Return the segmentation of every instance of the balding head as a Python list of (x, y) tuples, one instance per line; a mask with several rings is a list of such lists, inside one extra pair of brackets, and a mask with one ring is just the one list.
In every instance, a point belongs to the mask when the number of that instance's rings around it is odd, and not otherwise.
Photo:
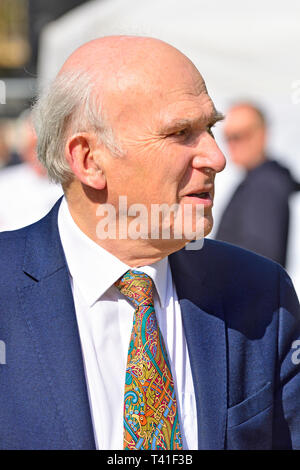
[(174, 47), (158, 39), (146, 37), (128, 36), (112, 36), (96, 39), (91, 41), (78, 48), (66, 61), (60, 70), (59, 74), (84, 71), (95, 81), (99, 80), (105, 87), (112, 88), (130, 85), (136, 86), (141, 84), (140, 78), (156, 80), (161, 73), (177, 66), (183, 64), (187, 67), (195, 68), (193, 64), (187, 57)]
[(93, 40), (79, 47), (65, 62), (47, 93), (42, 94), (34, 109), (34, 122), (38, 138), (38, 157), (48, 171), (49, 177), (56, 182), (67, 183), (73, 179), (73, 174), (65, 157), (65, 145), (69, 134), (92, 129), (97, 133), (99, 138), (109, 149), (112, 153), (118, 155), (122, 154), (122, 148), (117, 138), (118, 130), (111, 122), (119, 122), (120, 115), (124, 116), (129, 109), (135, 109), (138, 114), (140, 104), (148, 105), (143, 98), (148, 97), (149, 103), (159, 99), (165, 84), (173, 81), (175, 76), (180, 81), (180, 74), (197, 75), (199, 91), (206, 91), (204, 82), (192, 62), (182, 53), (167, 43), (154, 38), (130, 36), (111, 36)]
[(67, 60), (58, 75), (85, 72), (90, 78), (93, 84), (92, 92), (95, 99), (104, 112), (107, 123), (114, 126), (114, 135), (118, 131), (112, 123), (118, 122), (121, 115), (134, 108), (139, 111), (138, 121), (141, 117), (140, 103), (146, 106), (155, 100), (159, 101), (161, 95), (165, 90), (166, 83), (173, 83), (175, 76), (179, 83), (183, 78), (185, 82), (187, 76), (197, 75), (199, 91), (206, 91), (205, 84), (194, 64), (183, 54), (172, 46), (160, 40), (146, 37), (126, 36), (114, 36), (96, 39), (85, 44), (74, 52)]

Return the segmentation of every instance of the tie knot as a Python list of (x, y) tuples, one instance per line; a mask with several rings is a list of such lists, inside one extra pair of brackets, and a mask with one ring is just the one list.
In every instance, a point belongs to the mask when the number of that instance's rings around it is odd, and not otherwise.
[(124, 295), (133, 303), (136, 308), (140, 306), (153, 306), (153, 282), (151, 278), (146, 274), (139, 271), (129, 270), (117, 281), (115, 283), (120, 292)]

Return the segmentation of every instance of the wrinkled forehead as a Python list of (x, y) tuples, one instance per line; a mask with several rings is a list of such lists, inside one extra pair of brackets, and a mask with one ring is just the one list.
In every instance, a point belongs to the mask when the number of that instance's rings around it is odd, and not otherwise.
[(93, 41), (78, 49), (66, 62), (62, 69), (64, 71), (80, 67), (87, 72), (92, 81), (92, 92), (112, 126), (119, 125), (123, 117), (127, 123), (131, 118), (136, 120), (149, 119), (157, 113), (162, 113), (166, 110), (170, 111), (172, 107), (183, 107), (183, 113), (191, 113), (199, 97), (208, 96), (203, 78), (192, 62), (183, 54), (174, 47), (159, 40), (148, 38), (122, 37), (112, 37)]
[(130, 116), (140, 120), (147, 114), (147, 117), (165, 114), (170, 116), (180, 112), (180, 107), (184, 113), (195, 113), (194, 108), (198, 106), (200, 98), (206, 97), (206, 103), (210, 102), (210, 107), (214, 108), (208, 95), (204, 80), (194, 65), (183, 56), (179, 60), (171, 61), (167, 64), (160, 61), (154, 61), (153, 59), (137, 69), (122, 69), (121, 67), (109, 81), (102, 96), (103, 107), (107, 110), (110, 118), (115, 122), (125, 117), (128, 120)]

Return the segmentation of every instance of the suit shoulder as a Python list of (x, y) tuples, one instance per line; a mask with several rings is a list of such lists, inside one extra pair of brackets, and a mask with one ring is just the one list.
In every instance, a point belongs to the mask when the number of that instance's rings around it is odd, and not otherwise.
[(280, 266), (279, 264), (261, 255), (254, 252), (230, 243), (212, 239), (205, 239), (203, 248), (206, 253), (212, 255), (214, 254), (221, 255), (225, 259), (229, 259), (233, 262), (243, 260), (243, 261), (247, 260), (248, 262), (261, 264), (262, 263), (269, 266), (276, 267)]
[(198, 256), (205, 257), (211, 257), (212, 260), (221, 258), (222, 262), (230, 262), (230, 264), (235, 263), (247, 262), (247, 265), (256, 265), (265, 266), (271, 269), (276, 269), (281, 266), (270, 259), (246, 249), (230, 243), (222, 241), (211, 239), (205, 238), (202, 249), (198, 250), (180, 250), (189, 253), (198, 253)]
[(22, 261), (24, 257), (24, 253), (27, 230), (22, 228), (18, 230), (3, 232), (0, 233), (0, 259), (1, 285), (10, 276), (10, 272), (13, 276), (17, 267)]
[(288, 169), (284, 167), (275, 161), (268, 161), (260, 167), (252, 171), (247, 179), (247, 182), (249, 186), (249, 189), (255, 188), (255, 190), (266, 193), (271, 190), (275, 197), (280, 197), (283, 195), (292, 193), (294, 191), (295, 183)]
[(21, 239), (26, 237), (28, 227), (25, 227), (15, 230), (6, 231), (0, 232), (0, 243), (3, 244), (11, 242), (15, 240), (17, 243), (17, 240)]
[(257, 278), (272, 273), (278, 277), (278, 271), (284, 272), (282, 266), (270, 259), (246, 249), (237, 246), (229, 243), (210, 239), (206, 239), (204, 244), (203, 255), (208, 259), (216, 266), (216, 263), (223, 273), (230, 271), (231, 275), (235, 272), (238, 271), (242, 277), (244, 276), (248, 277), (255, 273)]
[(199, 305), (208, 312), (215, 308), (215, 299), (220, 297), (224, 309), (230, 317), (236, 319), (238, 324), (245, 322), (251, 330), (251, 326), (265, 319), (269, 321), (280, 305), (285, 304), (289, 306), (287, 310), (298, 315), (299, 303), (292, 282), (287, 273), (278, 263), (249, 251), (224, 242), (206, 239), (201, 250), (182, 250), (171, 255), (169, 259), (173, 277), (179, 298), (189, 299), (194, 305)]
[(38, 222), (16, 230), (0, 232), (0, 286), (7, 286), (7, 284), (16, 283), (12, 280), (18, 281), (17, 280), (22, 272), (27, 237), (30, 230), (34, 225), (38, 224)]
[(16, 230), (6, 231), (0, 232), (0, 260), (4, 260), (2, 259), (6, 257), (7, 250), (9, 247), (13, 247), (17, 250), (18, 246), (19, 246), (23, 245), (25, 241), (27, 236), (28, 230), (31, 226), (27, 226)]
[(202, 249), (197, 250), (185, 249), (171, 255), (170, 260), (172, 268), (185, 272), (189, 272), (198, 277), (204, 276), (212, 281), (215, 286), (219, 286), (223, 289), (230, 286), (235, 288), (260, 290), (278, 283), (278, 277), (280, 272), (285, 273), (285, 270), (277, 263), (269, 259), (250, 251), (236, 246), (229, 243), (209, 239), (205, 239)]

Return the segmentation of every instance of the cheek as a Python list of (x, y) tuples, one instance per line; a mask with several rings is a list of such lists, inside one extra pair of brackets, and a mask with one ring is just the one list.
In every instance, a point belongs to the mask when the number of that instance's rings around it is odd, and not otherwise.
[(192, 172), (192, 168), (191, 164), (192, 158), (191, 151), (181, 146), (173, 144), (164, 147), (157, 161), (157, 168), (161, 170), (161, 174), (165, 176), (167, 175), (167, 179), (169, 183), (176, 183), (177, 185), (184, 180), (188, 180)]
[(182, 167), (183, 168), (178, 169), (177, 176), (178, 174), (178, 188), (181, 189), (187, 186), (190, 181), (192, 178), (193, 173), (193, 169), (191, 165), (190, 165), (188, 161), (187, 164)]
[(152, 195), (155, 199), (159, 198), (159, 194), (166, 193), (174, 194), (178, 191), (178, 187), (184, 184), (183, 182), (188, 180), (192, 171), (190, 163), (190, 155), (185, 154), (181, 148), (169, 144), (164, 140), (159, 141), (137, 144), (128, 150), (124, 157), (117, 158), (109, 169), (109, 179), (113, 179), (113, 185), (117, 192), (122, 188), (127, 187), (127, 192), (134, 193), (137, 195), (141, 194), (143, 198), (148, 199)]

